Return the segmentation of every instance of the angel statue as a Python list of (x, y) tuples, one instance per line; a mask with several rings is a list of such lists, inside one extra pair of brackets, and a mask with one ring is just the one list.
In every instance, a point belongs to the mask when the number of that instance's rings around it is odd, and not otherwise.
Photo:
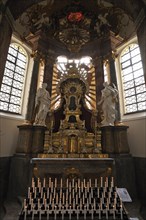
[(46, 117), (48, 112), (49, 112), (51, 100), (49, 92), (46, 90), (47, 86), (47, 83), (43, 83), (42, 86), (42, 88), (39, 88), (36, 95), (35, 104), (35, 108), (38, 109), (37, 112), (35, 119), (34, 125), (39, 125), (46, 126), (45, 123)]
[(118, 100), (118, 91), (115, 85), (113, 83), (111, 87), (106, 81), (105, 83), (103, 83), (104, 88), (101, 92), (102, 94), (101, 99), (98, 103), (98, 105), (102, 104), (102, 108), (103, 114), (104, 117), (102, 122), (100, 123), (104, 126), (109, 126), (109, 125), (113, 126), (116, 118), (116, 110), (115, 105), (116, 107), (116, 103)]

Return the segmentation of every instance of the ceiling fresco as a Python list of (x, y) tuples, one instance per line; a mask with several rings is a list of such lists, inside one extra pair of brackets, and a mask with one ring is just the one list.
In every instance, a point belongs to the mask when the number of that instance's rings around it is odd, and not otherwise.
[(3, 1), (3, 6), (8, 6), (12, 15), (14, 19), (14, 24), (15, 30), (20, 37), (25, 41), (29, 41), (28, 39), (37, 37), (43, 35), (47, 39), (53, 39), (57, 42), (61, 44), (69, 51), (73, 52), (77, 52), (81, 50), (81, 48), (97, 39), (106, 38), (110, 31), (115, 37), (120, 37), (121, 41), (127, 40), (133, 35), (135, 34), (137, 22), (139, 14), (142, 14), (143, 7), (145, 7), (145, 0), (141, 1), (131, 0), (119, 1), (111, 0), (109, 1), (103, 0), (45, 0), (41, 1), (37, 0), (27, 0), (23, 1), (13, 0)]

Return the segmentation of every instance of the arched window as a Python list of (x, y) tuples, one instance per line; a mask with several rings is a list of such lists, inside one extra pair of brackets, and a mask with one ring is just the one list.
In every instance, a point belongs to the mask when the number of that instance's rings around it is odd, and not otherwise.
[(124, 101), (124, 107), (125, 113), (131, 113), (138, 112), (146, 110), (146, 89), (143, 70), (140, 52), (138, 44), (129, 44), (123, 51), (122, 50), (120, 64), (121, 62), (122, 80), (123, 89)]
[(28, 59), (26, 51), (18, 44), (14, 43), (11, 43), (9, 47), (5, 69), (2, 83), (0, 93), (0, 110), (2, 111), (14, 113), (19, 114), (21, 113), (22, 100), (24, 84), (25, 80), (25, 75), (27, 67), (27, 63)]

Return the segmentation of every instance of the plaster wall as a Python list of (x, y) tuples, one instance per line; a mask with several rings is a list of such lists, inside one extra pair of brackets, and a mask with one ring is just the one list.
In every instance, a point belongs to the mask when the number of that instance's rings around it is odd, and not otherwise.
[[(128, 140), (130, 148), (130, 154), (131, 152), (132, 156), (137, 157), (146, 158), (146, 117), (145, 117), (140, 118), (134, 119), (124, 120), (124, 125), (125, 123), (128, 127), (129, 125), (128, 134)], [(146, 116), (146, 112), (145, 115)]]
[(16, 127), (21, 124), (25, 121), (19, 118), (15, 119), (13, 118), (9, 118), (0, 116), (0, 157), (6, 157), (13, 156), (16, 150), (18, 137), (19, 131), (20, 130)]

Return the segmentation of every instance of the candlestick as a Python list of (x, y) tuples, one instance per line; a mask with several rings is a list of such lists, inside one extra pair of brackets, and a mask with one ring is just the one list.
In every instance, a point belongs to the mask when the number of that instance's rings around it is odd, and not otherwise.
[(103, 186), (103, 177), (100, 178), (100, 184), (102, 188)]
[(63, 204), (65, 204), (65, 196), (63, 192)]
[(78, 203), (78, 194), (76, 194), (76, 206)]
[(114, 177), (111, 177), (111, 187), (114, 187)]
[(97, 179), (95, 179), (95, 188), (97, 188)]
[(44, 189), (46, 185), (46, 179), (44, 177), (43, 184)]
[(68, 179), (67, 177), (66, 184), (67, 189), (68, 187)]
[(40, 179), (39, 177), (37, 180), (37, 185), (39, 188)]
[(28, 187), (28, 200), (30, 197), (30, 187)]
[(62, 189), (62, 179), (61, 177), (60, 186)]
[(34, 192), (34, 197), (36, 200), (37, 188), (38, 187), (35, 187)]
[(80, 179), (78, 177), (78, 189), (80, 186)]
[(56, 204), (58, 204), (58, 193), (56, 193)]
[(55, 178), (55, 188), (57, 188), (57, 178)]
[(91, 189), (91, 179), (89, 179), (89, 186)]
[(31, 185), (33, 188), (34, 184), (34, 178), (32, 178), (32, 182), (31, 180), (32, 184)]
[(49, 178), (49, 188), (51, 188), (51, 178)]
[(108, 177), (106, 177), (106, 187), (108, 187)]

